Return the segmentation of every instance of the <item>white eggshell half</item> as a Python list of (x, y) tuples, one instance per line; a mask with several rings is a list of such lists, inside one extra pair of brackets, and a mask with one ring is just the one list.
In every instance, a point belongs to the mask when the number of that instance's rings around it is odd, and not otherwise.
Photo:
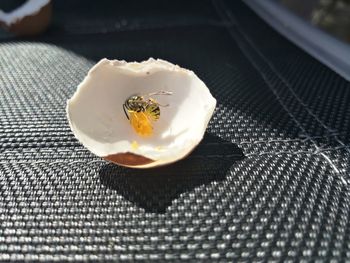
[[(88, 149), (95, 154), (122, 165), (137, 168), (147, 168), (172, 163), (188, 155), (202, 139), (209, 121), (215, 109), (216, 102), (206, 86), (193, 72), (163, 60), (151, 58), (141, 63), (102, 59), (89, 72), (67, 104), (67, 113), (70, 126), (77, 139)], [(159, 104), (168, 106), (160, 108), (161, 112), (159, 121), (153, 123), (154, 131), (151, 137), (142, 137), (137, 134), (126, 117), (122, 106), (127, 98), (136, 94), (145, 95), (160, 91), (172, 92), (172, 95), (158, 95), (152, 96)], [(109, 157), (125, 155), (127, 161)], [(149, 161), (138, 163), (138, 158), (130, 162), (135, 157), (143, 158)]]

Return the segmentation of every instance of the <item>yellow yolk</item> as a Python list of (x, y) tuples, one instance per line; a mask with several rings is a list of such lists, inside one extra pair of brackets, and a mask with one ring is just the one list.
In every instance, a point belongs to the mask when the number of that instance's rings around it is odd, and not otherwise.
[(133, 150), (137, 150), (139, 146), (139, 144), (135, 141), (133, 141), (131, 145), (131, 146)]
[(147, 115), (143, 112), (129, 112), (130, 122), (135, 131), (138, 135), (146, 137), (152, 135), (153, 133), (153, 129), (151, 121)]

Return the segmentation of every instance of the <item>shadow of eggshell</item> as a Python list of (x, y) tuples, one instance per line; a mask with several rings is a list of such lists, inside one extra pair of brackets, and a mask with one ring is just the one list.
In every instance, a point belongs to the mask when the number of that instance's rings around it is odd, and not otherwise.
[(50, 0), (49, 2), (38, 10), (33, 10), (33, 14), (19, 18), (14, 22), (10, 24), (5, 23), (7, 22), (0, 21), (0, 26), (6, 30), (18, 36), (31, 36), (39, 34), (45, 31), (48, 27), (51, 21), (52, 13), (52, 5)]
[[(117, 193), (123, 199), (117, 199), (120, 201), (126, 200), (136, 207), (144, 209), (146, 213), (153, 213), (162, 214), (173, 211), (167, 210), (173, 205), (177, 206), (187, 201), (194, 202), (198, 199), (207, 200), (205, 195), (201, 196), (193, 189), (197, 189), (201, 193), (205, 193), (218, 185), (212, 185), (213, 182), (221, 183), (223, 187), (227, 184), (226, 176), (235, 181), (237, 168), (240, 162), (246, 158), (242, 149), (232, 142), (224, 140), (219, 137), (212, 134), (206, 133), (200, 145), (186, 158), (174, 163), (161, 167), (155, 167), (152, 169), (130, 169), (111, 164), (102, 165), (99, 171), (99, 175), (101, 184)], [(195, 199), (183, 197), (185, 196), (196, 195)], [(240, 194), (233, 191), (232, 194)]]

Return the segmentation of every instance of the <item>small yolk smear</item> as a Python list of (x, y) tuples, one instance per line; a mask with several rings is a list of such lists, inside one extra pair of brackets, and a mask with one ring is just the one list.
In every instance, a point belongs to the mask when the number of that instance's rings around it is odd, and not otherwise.
[(147, 137), (152, 135), (153, 133), (153, 129), (151, 121), (147, 115), (143, 112), (130, 112), (129, 117), (130, 115), (130, 121), (131, 125), (134, 129), (137, 134), (141, 136)]
[(137, 150), (139, 148), (139, 144), (135, 141), (134, 140), (131, 144), (131, 148), (134, 150)]

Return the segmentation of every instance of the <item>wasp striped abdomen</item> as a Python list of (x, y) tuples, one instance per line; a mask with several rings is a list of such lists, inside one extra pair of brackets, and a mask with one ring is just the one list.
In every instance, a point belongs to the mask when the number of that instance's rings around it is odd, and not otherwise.
[[(152, 122), (158, 121), (160, 118), (160, 105), (155, 99), (151, 98), (146, 99), (142, 96), (138, 95), (133, 95), (128, 98), (123, 105), (123, 109), (127, 118), (130, 122), (131, 125), (137, 134), (145, 137), (149, 136), (153, 134), (153, 127)], [(171, 93), (162, 91), (163, 92), (153, 93), (153, 95), (171, 95)]]

